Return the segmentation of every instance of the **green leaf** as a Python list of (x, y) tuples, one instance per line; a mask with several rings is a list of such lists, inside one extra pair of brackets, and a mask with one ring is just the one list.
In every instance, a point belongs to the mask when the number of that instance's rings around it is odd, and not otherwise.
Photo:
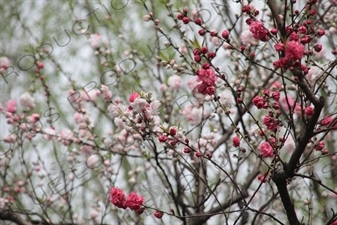
[(195, 36), (194, 35), (194, 39), (192, 40), (190, 40), (191, 45), (195, 48), (200, 49), (201, 48), (200, 44)]
[(167, 59), (167, 56), (161, 52), (159, 52), (160, 57), (166, 61), (167, 62), (169, 62), (170, 61), (168, 57)]
[(173, 60), (176, 53), (177, 52), (173, 52), (173, 53), (169, 55), (169, 61)]

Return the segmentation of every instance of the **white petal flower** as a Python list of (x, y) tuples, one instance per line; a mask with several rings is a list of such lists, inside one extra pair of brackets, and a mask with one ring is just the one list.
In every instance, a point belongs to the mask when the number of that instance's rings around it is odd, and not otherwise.
[(181, 86), (181, 77), (177, 75), (173, 75), (169, 77), (168, 80), (168, 84), (171, 88), (175, 89), (179, 89)]
[(97, 49), (101, 46), (102, 42), (101, 43), (101, 38), (100, 34), (92, 34), (90, 37), (89, 42), (92, 48), (96, 50)]
[(26, 92), (20, 96), (20, 104), (22, 107), (31, 109), (35, 108), (34, 98), (27, 92)]

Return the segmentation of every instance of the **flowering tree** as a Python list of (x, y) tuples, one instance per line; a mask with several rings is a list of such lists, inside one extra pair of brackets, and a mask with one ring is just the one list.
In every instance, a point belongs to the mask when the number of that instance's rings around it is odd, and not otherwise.
[(336, 114), (336, 88), (337, 2), (333, 0), (323, 1), (239, 1), (159, 1), (143, 0), (132, 2), (126, 1), (91, 1), (81, 2), (66, 1), (62, 6), (58, 2), (28, 1), (21, 5), (10, 3), (1, 8), (6, 24), (2, 24), (2, 41), (0, 65), (1, 85), (0, 204), (0, 219), (13, 224), (275, 224), (337, 224), (337, 167), (335, 135), (337, 119)]

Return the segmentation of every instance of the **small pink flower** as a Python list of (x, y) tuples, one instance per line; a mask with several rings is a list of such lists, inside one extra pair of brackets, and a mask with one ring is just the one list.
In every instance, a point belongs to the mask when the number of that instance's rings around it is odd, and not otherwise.
[(182, 46), (180, 49), (180, 51), (182, 54), (186, 54), (187, 53), (187, 49), (186, 46)]
[(316, 145), (315, 150), (320, 151), (324, 149), (325, 145), (323, 141), (321, 141)]
[(112, 94), (108, 87), (105, 85), (101, 85), (101, 89), (100, 89), (102, 93), (102, 96), (105, 102), (110, 102), (112, 97)]
[(279, 42), (274, 46), (275, 50), (279, 52), (284, 50), (284, 44), (280, 42)]
[(197, 81), (201, 81), (202, 83), (197, 85), (197, 88), (198, 92), (204, 95), (210, 95), (214, 94), (215, 87), (215, 83), (217, 79), (217, 78), (213, 70), (209, 68), (210, 69), (204, 69), (202, 68), (197, 71), (198, 78)]
[(0, 60), (0, 73), (6, 70), (10, 66), (10, 62), (8, 58), (6, 57), (1, 57)]
[(134, 102), (136, 99), (140, 97), (140, 95), (136, 92), (135, 92), (131, 94), (129, 98), (130, 103), (131, 102)]
[(15, 143), (15, 142), (17, 139), (17, 135), (15, 134), (10, 134), (12, 135), (5, 136), (3, 139), (4, 142), (7, 143)]
[(89, 43), (94, 50), (98, 49), (101, 46), (102, 42), (101, 43), (101, 38), (100, 34), (94, 34), (90, 35)]
[(252, 101), (255, 106), (259, 109), (263, 108), (265, 104), (263, 97), (259, 96), (255, 96), (257, 97), (254, 97)]
[(278, 101), (280, 98), (280, 92), (276, 91), (278, 92), (273, 92), (272, 94), (272, 98), (276, 101)]
[(81, 150), (84, 154), (89, 155), (94, 153), (94, 150), (92, 146), (88, 145), (83, 145), (81, 149)]
[(144, 197), (143, 196), (139, 196), (134, 192), (132, 192), (132, 194), (131, 192), (127, 198), (126, 202), (126, 206), (132, 210), (138, 211), (141, 207), (144, 201)]
[(290, 41), (286, 44), (285, 51), (285, 57), (288, 61), (295, 60), (301, 60), (302, 56), (303, 58), (304, 51), (305, 49), (303, 45), (298, 42), (294, 41)]
[(109, 195), (109, 201), (114, 205), (119, 208), (127, 209), (125, 208), (127, 207), (126, 204), (125, 195), (123, 191), (120, 189), (114, 187), (112, 188), (111, 189)]
[(154, 216), (159, 219), (161, 219), (163, 217), (164, 213), (160, 211), (158, 211), (158, 210), (154, 212)]
[(254, 38), (258, 40), (264, 41), (265, 42), (269, 40), (268, 31), (269, 30), (265, 29), (262, 22), (254, 20), (255, 21), (251, 21), (250, 25), (249, 23), (250, 28), (249, 29), (253, 35)]
[(293, 41), (297, 42), (299, 40), (299, 36), (296, 32), (292, 32), (289, 38), (289, 41)]
[(66, 146), (68, 146), (73, 142), (75, 138), (74, 139), (74, 134), (71, 130), (67, 129), (64, 129), (60, 131), (60, 135), (59, 139), (62, 144)]
[(277, 131), (278, 124), (278, 120), (275, 118), (269, 115), (268, 115), (263, 118), (263, 122), (266, 126), (268, 130), (275, 132)]
[(309, 106), (304, 109), (306, 110), (304, 110), (306, 115), (308, 116), (312, 116), (314, 114), (314, 110), (312, 106)]
[(240, 36), (240, 39), (243, 45), (253, 44), (253, 43), (257, 41), (253, 38), (253, 37), (252, 33), (248, 30), (246, 30), (242, 32)]
[(167, 136), (166, 135), (162, 135), (158, 137), (158, 140), (161, 142), (166, 142), (167, 140)]
[(275, 81), (271, 86), (272, 89), (276, 89), (277, 90), (281, 89), (282, 85), (279, 81)]
[(134, 210), (139, 214), (142, 214), (143, 213), (145, 208), (143, 207), (139, 208), (138, 210)]
[(30, 116), (30, 122), (33, 124), (37, 122), (40, 118), (40, 114), (34, 113)]
[(320, 122), (322, 126), (327, 126), (332, 122), (333, 118), (330, 116), (329, 116), (325, 117), (325, 118), (320, 121), (322, 122)]
[(259, 180), (263, 183), (264, 183), (268, 180), (267, 175), (268, 177), (268, 173), (266, 172), (264, 172), (263, 175), (258, 175), (258, 180)]
[(168, 84), (171, 88), (175, 89), (179, 89), (181, 86), (181, 77), (177, 75), (173, 75), (169, 77), (168, 80)]
[(8, 102), (7, 100), (6, 107), (6, 111), (10, 113), (15, 113), (17, 109), (16, 106), (17, 108), (17, 104), (15, 100), (9, 100)]
[(177, 132), (177, 131), (176, 127), (170, 127), (169, 132), (169, 133), (171, 136), (175, 136)]
[(263, 157), (265, 158), (272, 157), (274, 156), (273, 149), (268, 142), (264, 142), (260, 145), (259, 150), (260, 148), (260, 152), (262, 156)]
[(236, 136), (234, 138), (233, 136), (232, 142), (234, 147), (236, 147), (240, 146), (240, 138)]

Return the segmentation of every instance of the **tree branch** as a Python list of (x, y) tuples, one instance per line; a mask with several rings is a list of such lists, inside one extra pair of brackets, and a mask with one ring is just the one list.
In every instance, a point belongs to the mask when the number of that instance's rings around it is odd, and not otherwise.
[(287, 187), (287, 175), (283, 169), (279, 168), (274, 171), (274, 172), (272, 176), (272, 180), (273, 180), (277, 187), (283, 204), (286, 211), (286, 212), (290, 225), (300, 225), (300, 223), (297, 217), (295, 210), (294, 205), (290, 198)]
[(9, 221), (16, 223), (18, 225), (28, 225), (28, 223), (25, 223), (17, 214), (10, 210), (0, 210), (0, 219), (6, 221), (6, 220)]
[(298, 142), (297, 146), (290, 159), (287, 166), (286, 170), (288, 174), (288, 177), (293, 177), (295, 172), (295, 170), (298, 165), (300, 158), (305, 150), (306, 146), (307, 146), (308, 142), (313, 135), (314, 133), (314, 128), (317, 122), (323, 108), (324, 104), (324, 99), (323, 97), (317, 98), (311, 90), (305, 81), (301, 71), (297, 70), (294, 70), (294, 75), (299, 78), (298, 79), (298, 84), (301, 89), (302, 89), (306, 96), (314, 105), (315, 106), (314, 111), (314, 115), (311, 116), (307, 124), (307, 125), (302, 127), (301, 135), (298, 138)]

